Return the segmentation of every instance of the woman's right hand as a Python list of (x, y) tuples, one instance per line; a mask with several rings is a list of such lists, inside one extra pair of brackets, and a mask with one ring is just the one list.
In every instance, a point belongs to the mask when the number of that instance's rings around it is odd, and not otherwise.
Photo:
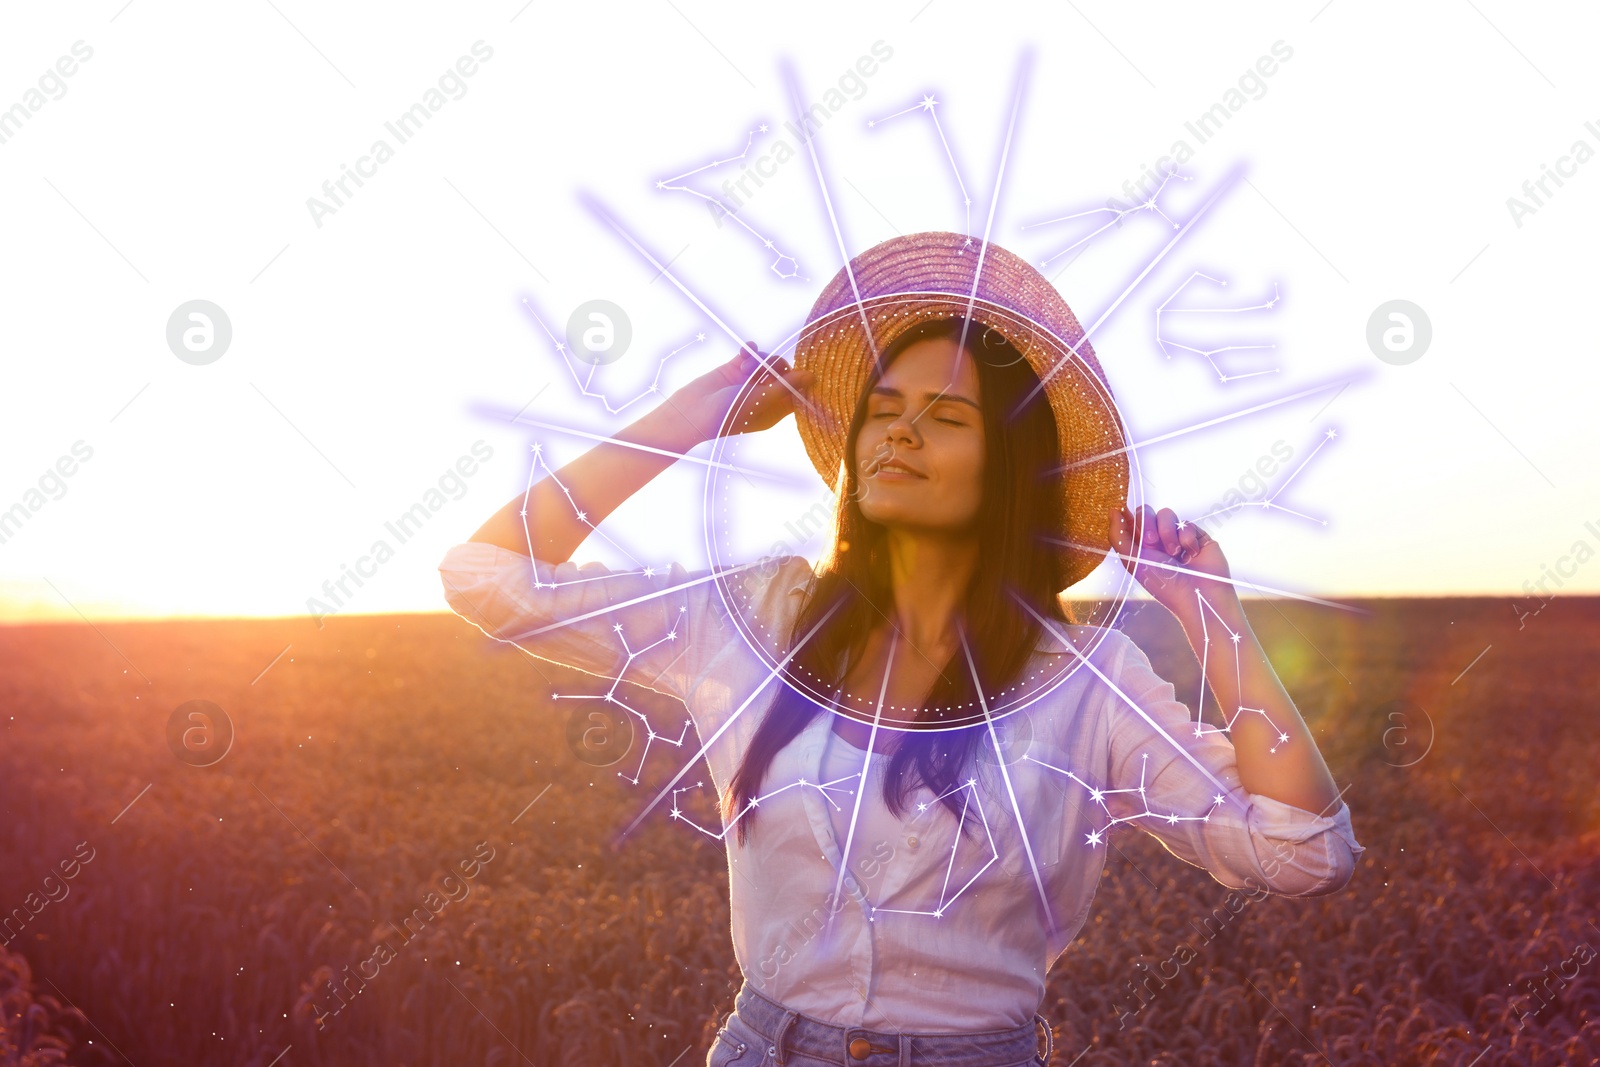
[(756, 373), (761, 379), (743, 405), (743, 417), (731, 433), (747, 433), (768, 429), (794, 411), (796, 398), (792, 389), (802, 394), (813, 385), (814, 377), (809, 371), (791, 369), (785, 361), (762, 351), (750, 341), (746, 347), (756, 352), (792, 388), (785, 388), (770, 371), (760, 369), (758, 361), (742, 348), (729, 360), (685, 384), (668, 397), (669, 402), (701, 429), (706, 439), (716, 437), (726, 414), (751, 375)]

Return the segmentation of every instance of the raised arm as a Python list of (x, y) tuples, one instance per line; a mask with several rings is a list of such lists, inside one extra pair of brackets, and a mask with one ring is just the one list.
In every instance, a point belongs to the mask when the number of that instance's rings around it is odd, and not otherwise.
[(1191, 523), (1180, 524), (1169, 508), (1156, 513), (1146, 505), (1136, 518), (1125, 510), (1110, 516), (1113, 547), (1149, 594), (1176, 616), (1195, 651), (1204, 658), (1206, 679), (1223, 709), (1228, 730), (1191, 720), (1189, 708), (1176, 698), (1172, 685), (1154, 672), (1145, 653), (1124, 635), (1112, 673), (1118, 682), (1111, 735), (1110, 800), (1115, 816), (1134, 821), (1186, 861), (1205, 867), (1222, 884), (1292, 895), (1313, 895), (1336, 891), (1348, 883), (1363, 847), (1356, 841), (1348, 810), (1308, 728), (1274, 671), (1243, 612), (1220, 546)]
[[(663, 562), (612, 569), (598, 561), (579, 563), (568, 558), (593, 528), (677, 455), (716, 433), (737, 394), (755, 372), (761, 375), (736, 432), (766, 429), (792, 411), (795, 396), (812, 378), (764, 355), (770, 371), (738, 356), (675, 391), (666, 403), (617, 434), (618, 439), (661, 450), (656, 453), (609, 442), (590, 450), (505, 505), (468, 541), (449, 548), (439, 568), (446, 599), (453, 610), (497, 640), (517, 645), (530, 655), (621, 683), (628, 681), (690, 702), (696, 680), (737, 632), (725, 619), (715, 573), (710, 569), (691, 572), (678, 562)], [(715, 702), (695, 721), (710, 728)]]
[[(594, 528), (631, 496), (674, 462), (676, 456), (715, 436), (722, 420), (742, 385), (759, 366), (748, 345), (732, 358), (681, 387), (655, 408), (612, 436), (613, 440), (594, 447), (512, 499), (485, 522), (469, 540), (491, 544), (551, 563), (566, 562)], [(772, 426), (793, 410), (794, 394), (768, 374), (750, 405), (750, 419), (738, 432), (758, 431)], [(783, 370), (783, 378), (797, 391), (809, 387), (812, 378), (808, 371)], [(761, 353), (771, 366), (784, 367), (783, 363)], [(661, 451), (649, 451), (615, 442), (626, 442)]]
[[(1205, 677), (1230, 723), (1241, 783), (1246, 790), (1312, 812), (1326, 812), (1339, 800), (1339, 791), (1309, 729), (1279, 679), (1246, 617), (1220, 546), (1192, 523), (1180, 524), (1170, 508), (1156, 513), (1146, 505), (1137, 518), (1129, 513), (1111, 516), (1114, 545), (1141, 584), (1177, 618), (1198, 658), (1203, 657)], [(1136, 566), (1130, 561), (1136, 555), (1144, 561)]]

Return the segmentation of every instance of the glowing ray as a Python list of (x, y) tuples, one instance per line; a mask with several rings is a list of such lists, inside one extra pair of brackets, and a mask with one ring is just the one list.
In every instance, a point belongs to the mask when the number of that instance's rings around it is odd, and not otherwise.
[(1325, 432), (1323, 438), (1306, 458), (1304, 462), (1292, 472), (1272, 495), (1276, 497), (1282, 493), (1299, 473), (1304, 469), (1327, 442), (1337, 437), (1337, 431), (1331, 428)]
[[(950, 383), (939, 391), (941, 397), (953, 384), (960, 371), (961, 361), (965, 354), (965, 342), (976, 300), (976, 296), (998, 207), (1009, 152), (1032, 64), (1032, 52), (1024, 51), (1019, 62), (1011, 109), (998, 163), (988, 214), (977, 260), (974, 267), (972, 286), (969, 292), (967, 306)], [(912, 419), (913, 423), (934, 406), (931, 401)]]
[[(972, 201), (963, 181), (952, 151), (939, 120), (937, 112), (938, 102), (932, 94), (924, 94), (922, 101), (918, 104), (875, 120), (868, 120), (867, 127), (874, 128), (879, 124), (912, 112), (921, 112), (928, 115), (932, 122), (943, 147), (964, 206), (965, 222), (962, 231), (963, 235), (969, 235), (971, 228), (971, 210)], [(972, 244), (969, 236), (957, 254), (962, 255)]]
[(1025, 823), (1005, 759), (1005, 755), (1000, 743), (964, 629), (961, 633), (962, 646), (971, 674), (979, 702), (996, 755), (998, 769), (1006, 788), (1021, 839), (1046, 918), (1049, 930), (1053, 936), (1057, 928), (1048, 897), (1041, 878)]
[[(948, 791), (918, 805), (919, 814), (937, 806), (945, 797), (965, 789), (969, 794), (963, 804), (937, 906), (933, 910), (888, 908), (870, 905), (869, 922), (880, 912), (884, 912), (941, 917), (990, 865), (998, 861), (999, 853), (983, 808), (976, 779), (972, 778)], [(863, 771), (820, 783), (814, 783), (801, 779), (749, 799), (744, 808), (732, 816), (720, 831), (713, 831), (688, 816), (677, 803), (679, 794), (704, 786), (704, 781), (672, 789), (673, 805), (668, 817), (683, 821), (712, 839), (723, 840), (742, 817), (768, 799), (792, 789), (815, 788), (836, 811), (843, 810), (833, 796), (835, 790), (854, 795), (855, 803), (851, 818), (851, 828), (842, 855), (841, 873), (833, 899), (840, 899), (843, 870), (848, 868), (848, 857), (863, 798), (867, 789), (868, 765), (864, 759)], [(949, 893), (949, 885), (968, 813), (975, 805), (991, 855), (954, 893)], [(855, 789), (842, 789), (841, 783), (854, 782)], [(870, 739), (866, 757), (870, 759), (872, 748)], [(880, 694), (880, 713), (884, 694)]]
[[(502, 639), (513, 642), (524, 640), (618, 610), (685, 590), (730, 574), (734, 574), (761, 565), (762, 560), (755, 560), (719, 571), (714, 570), (705, 575), (618, 603), (606, 605), (589, 612), (574, 616)], [(655, 568), (644, 568), (637, 572), (620, 572), (602, 576), (599, 580), (635, 574), (652, 576)], [(542, 586), (554, 587), (557, 583), (542, 583)]]
[[(832, 202), (816, 151), (815, 142), (820, 135), (820, 131), (805, 141), (819, 189), (844, 266), (844, 270), (852, 289), (865, 338), (872, 353), (875, 366), (881, 362), (875, 336), (866, 317), (861, 293)], [(786, 59), (780, 66), (780, 73), (790, 95), (792, 105), (804, 126), (804, 121), (796, 75), (790, 63)]]
[(1055, 468), (1052, 473), (1063, 472), (1127, 452), (1131, 452), (1193, 432), (1240, 418), (1337, 387), (1342, 388), (1354, 381), (1365, 379), (1371, 372), (1363, 371), (1341, 381), (1319, 385), (1285, 396), (1189, 425), (1112, 450), (1096, 454)]
[[(957, 350), (956, 375), (959, 371), (967, 332), (999, 199), (1006, 162), (1032, 59), (1031, 52), (1024, 52), (1019, 67), (1016, 89), (991, 201), (990, 209), (967, 303), (966, 316)], [(865, 313), (863, 299), (832, 203), (814, 144), (816, 137), (806, 141), (818, 184), (853, 293), (863, 332), (872, 351), (875, 365), (882, 362), (875, 338)], [(782, 69), (793, 106), (800, 110), (800, 94), (792, 67), (785, 61)], [(914, 421), (924, 412), (919, 412)]]
[[(837, 872), (833, 899), (837, 900), (841, 891), (844, 874), (849, 865), (849, 857), (860, 812), (862, 799), (866, 791), (866, 782), (876, 738), (880, 723), (895, 651), (898, 645), (899, 633), (896, 628), (891, 632), (890, 644), (887, 652), (883, 677), (860, 773), (853, 808), (841, 854), (840, 866)], [(826, 925), (830, 930), (837, 912), (831, 910)]]
[(1065, 634), (1057, 630), (1055, 622), (1039, 614), (1024, 598), (1012, 591), (1011, 595), (1085, 666), (1101, 680), (1118, 698), (1138, 715), (1182, 756), (1223, 793), (1244, 808), (1245, 802), (1241, 800), (1189, 751), (1180, 744), (1134, 700), (1125, 693), (1096, 665), (1076, 648)]
[(793, 480), (788, 476), (730, 464), (634, 442), (628, 440), (518, 415), (506, 416), (503, 409), (484, 404), (473, 404), (470, 410), (477, 414), (499, 418), (516, 425), (528, 425), (556, 431), (567, 435), (669, 457), (708, 467), (716, 468), (761, 478), (789, 483)]
[(1154, 567), (1277, 596), (1281, 596), (1362, 615), (1370, 615), (1371, 611), (1359, 607), (1322, 599), (1310, 595), (1263, 585), (1231, 577), (1222, 577), (1174, 564), (1165, 563), (1140, 556), (1129, 556), (1103, 547), (1066, 539), (1043, 537), (1044, 541), (1122, 561), (1134, 562), (1143, 567)]

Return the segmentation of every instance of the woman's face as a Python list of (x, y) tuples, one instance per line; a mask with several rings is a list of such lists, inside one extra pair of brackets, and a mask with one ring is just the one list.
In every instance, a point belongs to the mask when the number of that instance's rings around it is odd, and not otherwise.
[(893, 362), (868, 397), (866, 414), (854, 447), (862, 515), (881, 525), (956, 532), (968, 529), (977, 519), (981, 502), (985, 444), (978, 375), (971, 355), (962, 352), (954, 339), (932, 338), (912, 343)]

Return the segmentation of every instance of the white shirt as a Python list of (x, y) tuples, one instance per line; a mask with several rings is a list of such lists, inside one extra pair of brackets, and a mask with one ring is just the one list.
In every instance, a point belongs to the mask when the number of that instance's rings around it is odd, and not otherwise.
[[(1171, 852), (1231, 888), (1307, 896), (1337, 891), (1349, 881), (1359, 852), (1346, 803), (1321, 816), (1240, 788), (1232, 741), (1212, 727), (1198, 733), (1189, 710), (1129, 636), (1114, 629), (1061, 625), (1076, 654), (1051, 632), (1040, 637), (1027, 673), (1044, 679), (1075, 663), (1077, 668), (1030, 706), (994, 720), (1005, 773), (987, 739), (962, 791), (970, 832), (957, 844), (957, 818), (924, 787), (911, 791), (905, 820), (895, 820), (882, 803), (883, 729), (871, 759), (833, 734), (830, 714), (821, 714), (771, 762), (747, 845), (726, 830), (733, 951), (747, 981), (780, 1004), (838, 1025), (929, 1032), (982, 1030), (1026, 1024), (1041, 1004), (1047, 972), (1082, 927), (1106, 859), (1105, 828), (1115, 817), (1152, 834)], [(701, 740), (716, 795), (723, 795), (779, 685), (772, 666), (789, 651), (789, 631), (814, 573), (804, 557), (790, 555), (712, 581), (675, 563), (654, 572), (615, 571), (596, 562), (549, 564), (487, 543), (468, 542), (449, 549), (439, 567), (449, 606), (488, 634), (542, 658), (603, 677), (633, 682), (684, 701)], [(759, 656), (732, 620), (718, 587), (724, 585), (745, 628), (767, 651)], [(843, 847), (853, 818), (850, 860), (840, 894)], [(854, 812), (863, 761), (869, 777)], [(652, 817), (669, 818), (670, 801), (664, 799)], [(684, 762), (688, 745), (667, 757)]]

